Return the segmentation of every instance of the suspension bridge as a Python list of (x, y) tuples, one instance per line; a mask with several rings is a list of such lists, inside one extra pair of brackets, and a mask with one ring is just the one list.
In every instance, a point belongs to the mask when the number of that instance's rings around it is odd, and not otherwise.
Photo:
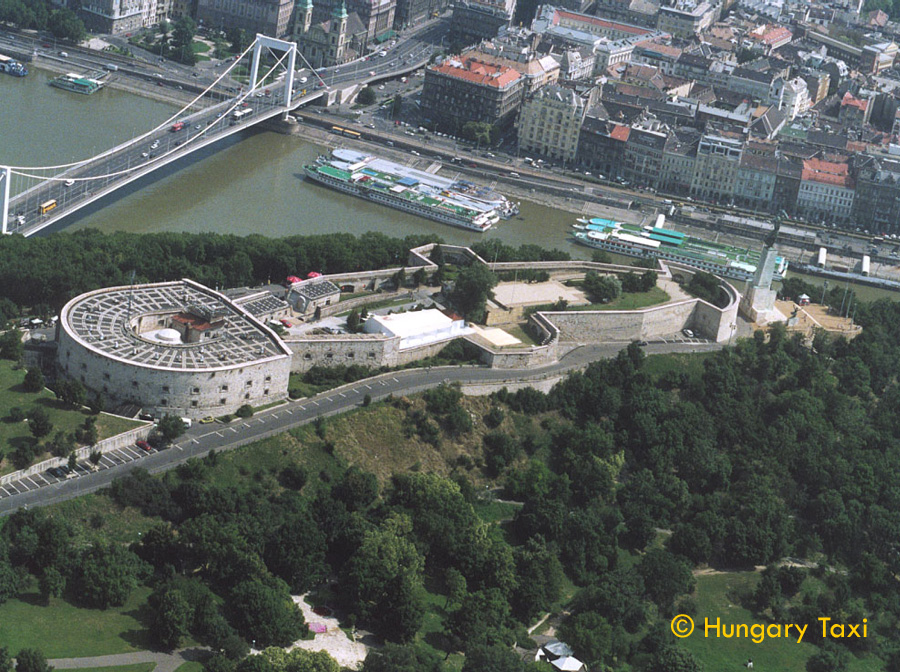
[[(213, 82), (182, 108), (153, 128), (126, 142), (90, 158), (65, 164), (38, 167), (0, 166), (0, 230), (4, 234), (32, 235), (130, 183), (219, 140), (240, 132), (247, 127), (280, 116), (285, 119), (291, 110), (332, 94), (335, 84), (347, 87), (408, 72), (426, 63), (434, 48), (424, 48), (392, 68), (378, 67), (379, 72), (359, 73), (359, 65), (346, 67), (336, 83), (334, 70), (328, 83), (305, 59), (294, 43), (257, 34), (253, 43)], [(248, 83), (237, 94), (224, 97), (220, 83), (244, 62), (250, 58)], [(294, 87), (294, 79), (298, 56), (312, 74), (310, 83)]]

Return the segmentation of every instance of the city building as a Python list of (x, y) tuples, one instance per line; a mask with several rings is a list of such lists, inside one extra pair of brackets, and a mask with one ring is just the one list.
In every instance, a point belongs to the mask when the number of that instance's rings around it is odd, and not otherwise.
[(757, 155), (745, 151), (741, 157), (734, 185), (733, 199), (736, 206), (760, 212), (772, 212), (774, 199), (777, 174), (778, 160), (775, 156)]
[(663, 192), (679, 195), (690, 193), (690, 189), (694, 174), (698, 143), (698, 133), (693, 129), (680, 129), (670, 134), (663, 152), (659, 190)]
[(521, 150), (569, 163), (575, 160), (578, 147), (579, 135), (587, 107), (584, 100), (574, 90), (552, 85), (541, 89), (523, 103), (519, 119), (518, 139)]
[(625, 180), (635, 185), (644, 185), (655, 189), (659, 189), (661, 171), (664, 151), (668, 140), (666, 128), (656, 120), (631, 128), (625, 148), (623, 169), (622, 173)]
[(775, 81), (775, 91), (773, 103), (778, 100), (780, 100), (779, 108), (784, 114), (789, 122), (809, 109), (810, 103), (806, 82), (801, 77), (796, 77), (787, 81), (781, 78)]
[(81, 382), (88, 390), (112, 404), (134, 404), (155, 415), (169, 414), (191, 418), (234, 413), (240, 406), (269, 403), (286, 397), (292, 354), (282, 341), (253, 314), (224, 295), (191, 280), (99, 289), (74, 298), (62, 309), (59, 321), (57, 371), (64, 377)]
[(294, 16), (293, 37), (300, 51), (313, 68), (319, 68), (342, 64), (351, 60), (362, 51), (367, 34), (367, 30), (356, 14), (349, 15), (343, 2), (336, 6), (329, 20), (318, 23), (313, 21), (314, 9), (312, 0), (299, 0)]
[(279, 38), (289, 34), (291, 17), (294, 6), (293, 0), (197, 0), (196, 18), (207, 27), (222, 31), (233, 29), (242, 29), (253, 35), (259, 33)]
[(427, 309), (418, 311), (385, 315), (373, 315), (367, 319), (363, 326), (363, 332), (371, 334), (380, 334), (389, 338), (399, 337), (398, 349), (403, 350), (446, 341), (475, 332), (459, 316), (446, 314), (436, 309)]
[(900, 234), (900, 157), (878, 157), (866, 156), (861, 160), (858, 172), (853, 216), (853, 220), (857, 225), (879, 233)]
[(397, 7), (397, 0), (347, 0), (347, 11), (351, 14), (356, 14), (366, 31), (366, 42), (379, 41), (393, 34), (393, 30), (395, 22), (395, 14)]
[(848, 90), (842, 97), (839, 114), (839, 120), (846, 125), (860, 127), (868, 123), (874, 106), (870, 105), (870, 100), (866, 100), (857, 98)]
[(468, 121), (483, 122), (500, 127), (510, 126), (519, 112), (524, 90), (524, 78), (513, 68), (488, 64), (474, 58), (451, 57), (443, 62), (427, 68), (421, 98), (421, 108), (423, 117), (445, 131), (458, 134)]
[(466, 52), (461, 55), (461, 60), (474, 59), (485, 64), (503, 68), (509, 68), (518, 72), (522, 77), (523, 95), (528, 96), (546, 85), (554, 84), (558, 81), (561, 68), (559, 62), (550, 55), (543, 55), (537, 52), (529, 46), (521, 45), (512, 45), (499, 40), (482, 43), (477, 49)]
[(685, 38), (692, 38), (704, 31), (718, 18), (719, 6), (705, 1), (695, 4), (685, 0), (679, 0), (672, 6), (661, 6), (658, 15), (657, 28), (676, 37)]
[(511, 25), (516, 6), (516, 0), (457, 0), (453, 7), (450, 35), (450, 39), (468, 44), (476, 43), (482, 40), (489, 40), (494, 38), (505, 28)]
[(77, 13), (89, 31), (116, 35), (136, 31), (155, 24), (157, 17), (157, 0), (90, 0), (81, 6)]
[(690, 192), (693, 197), (708, 201), (721, 202), (732, 201), (743, 152), (743, 142), (739, 139), (712, 134), (702, 136), (699, 142)]
[(558, 61), (560, 68), (560, 79), (571, 81), (581, 80), (590, 78), (594, 72), (595, 64), (595, 54), (591, 49), (584, 47), (568, 47), (563, 49), (559, 55), (553, 54), (554, 58)]
[(659, 4), (648, 0), (596, 0), (594, 7), (594, 13), (599, 17), (626, 22), (635, 25), (651, 28), (655, 28), (657, 23), (657, 16), (659, 12)]
[(602, 108), (592, 108), (587, 113), (580, 129), (577, 161), (582, 165), (610, 179), (621, 178), (626, 146), (631, 129), (628, 125), (611, 123)]
[(296, 312), (303, 314), (314, 313), (317, 308), (323, 308), (339, 301), (340, 295), (340, 288), (330, 281), (320, 278), (314, 278), (292, 284), (288, 292), (287, 300)]
[(797, 197), (797, 213), (811, 221), (831, 223), (849, 220), (853, 210), (854, 192), (855, 183), (849, 173), (849, 163), (830, 161), (813, 158), (804, 161), (800, 185)]
[(394, 23), (396, 29), (402, 29), (407, 27), (416, 25), (441, 14), (450, 6), (449, 0), (397, 0)]

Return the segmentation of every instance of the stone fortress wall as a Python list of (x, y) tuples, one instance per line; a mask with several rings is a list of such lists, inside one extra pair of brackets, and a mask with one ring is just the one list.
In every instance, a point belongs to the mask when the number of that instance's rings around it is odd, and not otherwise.
[[(66, 320), (71, 307), (89, 296), (123, 290), (119, 288), (101, 289), (74, 298), (62, 311), (58, 336), (57, 364), (62, 374), (76, 380), (113, 403), (136, 403), (155, 415), (171, 414), (194, 418), (232, 413), (243, 404), (260, 405), (286, 397), (290, 372), (305, 372), (314, 366), (357, 365), (373, 368), (400, 366), (437, 354), (449, 341), (400, 350), (400, 337), (375, 334), (306, 335), (279, 339), (265, 325), (223, 295), (187, 280), (191, 287), (210, 294), (251, 322), (260, 333), (275, 339), (284, 354), (231, 365), (196, 367), (162, 367), (111, 354), (92, 346), (70, 328)], [(721, 283), (730, 300), (725, 308), (718, 308), (698, 299), (682, 300), (636, 311), (586, 311), (538, 312), (529, 317), (530, 329), (541, 345), (496, 348), (475, 337), (464, 337), (481, 350), (481, 362), (493, 368), (527, 368), (550, 364), (579, 344), (650, 340), (688, 328), (718, 343), (729, 339), (736, 323), (740, 295), (729, 283)], [(579, 275), (591, 270), (619, 274), (636, 271), (633, 267), (579, 261), (557, 262), (524, 262), (489, 264), (467, 248), (441, 245), (443, 259), (458, 263), (485, 263), (494, 270), (537, 269), (559, 274)], [(393, 277), (399, 268), (367, 272), (335, 275), (323, 277), (340, 286), (376, 288)], [(405, 271), (408, 278), (419, 269), (424, 269), (428, 278), (439, 268), (428, 257), (435, 245), (410, 250)], [(684, 281), (695, 271), (673, 264), (659, 264), (659, 274), (671, 278), (677, 273)], [(384, 301), (385, 293), (361, 297), (356, 307)], [(342, 302), (340, 312), (352, 307)]]
[[(78, 380), (90, 391), (98, 394), (113, 404), (135, 404), (154, 415), (172, 414), (180, 417), (199, 418), (209, 415), (223, 415), (232, 413), (244, 404), (259, 405), (284, 398), (287, 392), (291, 358), (281, 344), (282, 355), (265, 356), (236, 364), (194, 367), (188, 364), (178, 368), (161, 366), (135, 361), (127, 349), (123, 355), (116, 355), (93, 346), (69, 323), (73, 307), (89, 298), (124, 291), (128, 288), (106, 288), (86, 293), (73, 299), (61, 311), (58, 333), (57, 366), (59, 373), (73, 380)], [(228, 306), (253, 325), (264, 337), (278, 339), (271, 331), (222, 295), (192, 281), (182, 281)], [(135, 338), (134, 334), (128, 334), (120, 323), (110, 327), (106, 338)], [(158, 344), (159, 349), (185, 347), (178, 344), (170, 346)], [(134, 316), (131, 321), (139, 323), (142, 316)], [(180, 283), (159, 283), (159, 286)]]

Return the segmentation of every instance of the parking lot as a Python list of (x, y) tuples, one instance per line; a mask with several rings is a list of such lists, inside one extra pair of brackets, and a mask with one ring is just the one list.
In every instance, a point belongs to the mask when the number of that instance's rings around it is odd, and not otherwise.
[(55, 484), (64, 481), (78, 478), (96, 471), (101, 471), (138, 460), (158, 451), (152, 447), (148, 452), (135, 445), (131, 445), (109, 451), (103, 454), (95, 469), (90, 462), (79, 462), (73, 472), (68, 472), (67, 467), (56, 467), (49, 470), (28, 476), (0, 487), (0, 499)]

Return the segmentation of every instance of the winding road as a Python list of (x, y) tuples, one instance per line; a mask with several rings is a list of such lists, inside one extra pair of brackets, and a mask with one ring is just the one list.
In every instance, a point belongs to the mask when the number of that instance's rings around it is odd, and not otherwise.
[[(202, 457), (212, 450), (220, 451), (234, 449), (308, 423), (319, 417), (336, 415), (360, 406), (367, 393), (374, 402), (391, 395), (398, 396), (418, 393), (445, 383), (457, 383), (474, 385), (533, 382), (556, 378), (568, 372), (585, 368), (591, 362), (614, 357), (627, 343), (578, 346), (553, 364), (533, 369), (496, 369), (474, 366), (420, 368), (382, 374), (333, 389), (312, 397), (288, 402), (258, 413), (246, 420), (235, 420), (228, 424), (196, 425), (185, 433), (171, 448), (116, 467), (58, 482), (0, 499), (0, 516), (8, 515), (21, 507), (49, 505), (99, 490), (137, 466), (155, 474), (170, 469), (194, 457)], [(723, 344), (677, 340), (650, 343), (644, 349), (647, 354), (708, 352), (720, 349)]]

